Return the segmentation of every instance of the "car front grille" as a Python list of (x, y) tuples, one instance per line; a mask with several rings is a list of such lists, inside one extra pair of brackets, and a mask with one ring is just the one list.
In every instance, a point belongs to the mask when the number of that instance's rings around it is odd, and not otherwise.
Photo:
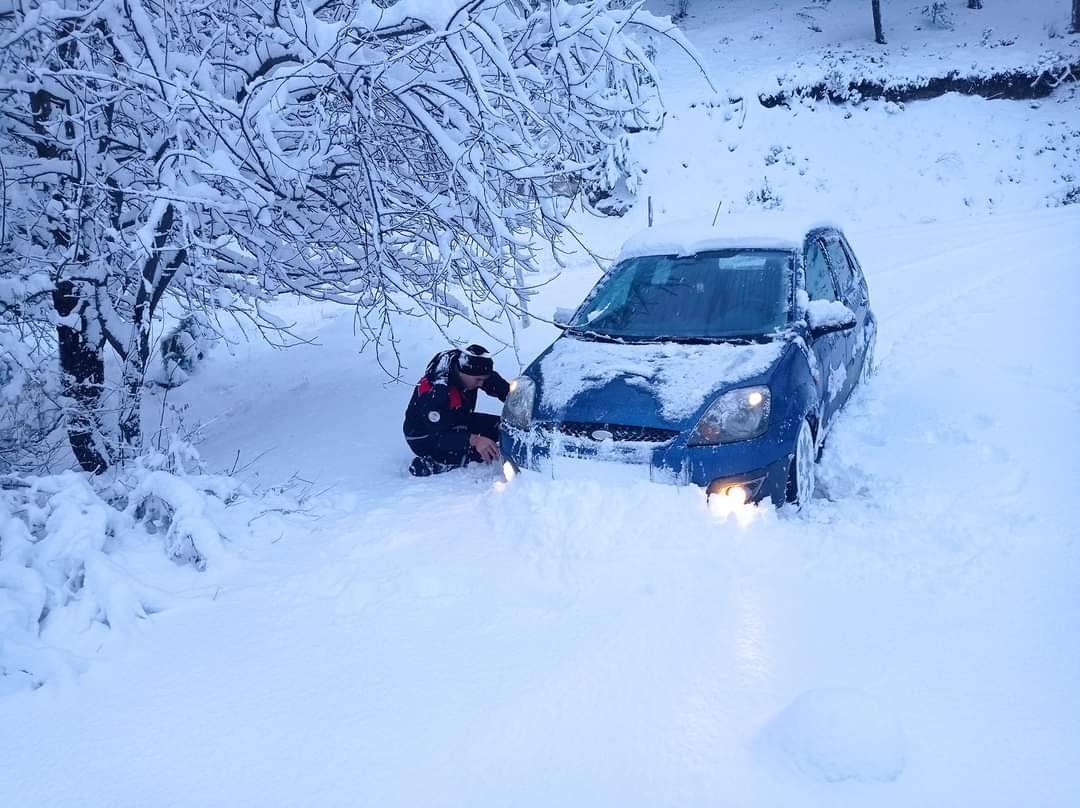
[(581, 439), (598, 440), (593, 436), (597, 431), (610, 433), (612, 441), (623, 442), (661, 443), (674, 439), (678, 435), (679, 431), (657, 428), (612, 424), (563, 421), (550, 425), (557, 433), (570, 437)]

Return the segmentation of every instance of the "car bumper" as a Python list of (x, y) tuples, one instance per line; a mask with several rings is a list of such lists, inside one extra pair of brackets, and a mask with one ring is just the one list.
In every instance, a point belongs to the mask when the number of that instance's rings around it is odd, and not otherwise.
[(500, 446), (503, 456), (518, 470), (533, 470), (560, 477), (560, 469), (570, 466), (563, 460), (617, 463), (640, 467), (642, 476), (657, 482), (679, 485), (697, 485), (708, 489), (710, 493), (723, 493), (736, 486), (742, 487), (748, 501), (757, 503), (769, 499), (779, 506), (786, 498), (792, 447), (785, 447), (768, 435), (751, 441), (715, 446), (690, 447), (678, 439), (662, 444), (606, 441), (601, 443), (562, 436), (541, 427), (525, 432), (504, 427), (500, 436)]

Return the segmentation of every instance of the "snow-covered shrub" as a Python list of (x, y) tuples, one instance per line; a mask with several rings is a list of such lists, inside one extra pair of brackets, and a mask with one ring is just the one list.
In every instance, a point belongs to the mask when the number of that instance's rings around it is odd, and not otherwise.
[(1074, 185), (1061, 194), (1051, 197), (1048, 201), (1048, 206), (1057, 207), (1077, 204), (1080, 205), (1080, 185)]
[(167, 558), (200, 571), (224, 559), (221, 524), (227, 507), (243, 492), (232, 478), (205, 474), (192, 447), (177, 442), (164, 451), (143, 455), (112, 478), (71, 473), (43, 476), (10, 476), (0, 479), (0, 692), (77, 673), (108, 631), (127, 626), (167, 606), (167, 598), (131, 573), (132, 563), (113, 560), (159, 543)]
[(62, 415), (56, 374), (41, 366), (39, 356), (16, 338), (5, 339), (0, 328), (0, 474), (43, 469), (57, 451), (62, 440), (57, 430)]
[(746, 203), (748, 207), (760, 207), (766, 210), (782, 208), (783, 204), (783, 200), (781, 196), (772, 189), (766, 176), (763, 180), (762, 186), (758, 189), (749, 191), (746, 196)]
[(948, 3), (943, 0), (937, 0), (923, 7), (922, 14), (927, 18), (931, 25), (939, 28), (950, 29), (954, 28), (954, 16), (952, 10), (948, 7)]
[[(62, 446), (63, 434), (59, 429), (65, 405), (61, 392), (61, 380), (54, 362), (50, 361), (55, 352), (55, 328), (31, 322), (25, 315), (27, 300), (42, 293), (12, 271), (0, 277), (0, 474), (43, 470)], [(5, 245), (0, 244), (0, 266), (4, 260)]]
[(170, 388), (178, 386), (186, 382), (195, 368), (205, 357), (218, 334), (209, 326), (204, 317), (193, 313), (184, 317), (159, 343), (159, 350), (161, 361), (154, 381), (161, 386)]
[(848, 95), (850, 83), (848, 76), (842, 71), (834, 67), (826, 72), (824, 79), (824, 85), (826, 94), (829, 99), (843, 99)]

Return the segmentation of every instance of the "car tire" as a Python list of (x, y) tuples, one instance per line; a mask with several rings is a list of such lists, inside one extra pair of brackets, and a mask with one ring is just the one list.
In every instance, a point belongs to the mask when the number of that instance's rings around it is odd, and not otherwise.
[(801, 509), (812, 499), (816, 484), (816, 463), (818, 455), (818, 449), (809, 419), (803, 419), (796, 441), (795, 449), (791, 460), (787, 490), (787, 500)]

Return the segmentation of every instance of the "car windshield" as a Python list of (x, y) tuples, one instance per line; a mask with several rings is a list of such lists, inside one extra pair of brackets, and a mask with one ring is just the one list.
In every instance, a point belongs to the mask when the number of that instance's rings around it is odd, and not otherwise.
[(754, 249), (732, 249), (706, 252), (691, 256), (645, 256), (628, 259), (612, 268), (597, 285), (570, 324), (570, 329), (597, 336), (627, 339), (667, 339), (686, 341), (761, 336), (788, 323), (793, 275), (793, 253), (782, 250)]

